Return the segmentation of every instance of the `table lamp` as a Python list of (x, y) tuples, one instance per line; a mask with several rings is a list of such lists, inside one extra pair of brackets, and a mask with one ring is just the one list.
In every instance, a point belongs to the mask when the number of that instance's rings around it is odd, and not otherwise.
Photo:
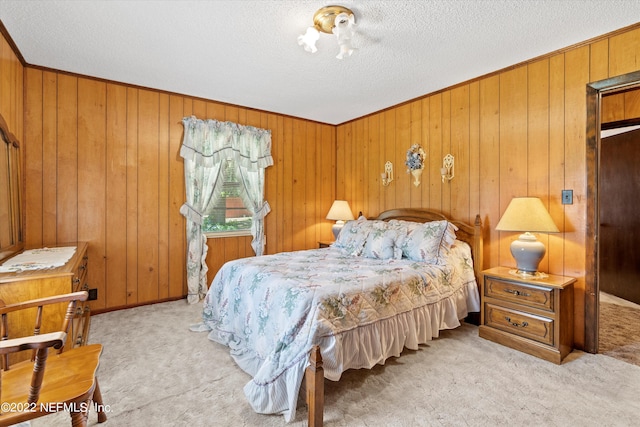
[(332, 220), (336, 220), (336, 223), (333, 225), (332, 229), (335, 239), (337, 239), (339, 233), (344, 225), (344, 221), (351, 220), (355, 219), (347, 201), (341, 200), (335, 200), (332, 205), (325, 219)]
[(536, 239), (532, 232), (541, 232), (550, 233), (559, 231), (541, 200), (535, 197), (517, 197), (512, 199), (496, 227), (497, 231), (511, 231), (524, 232), (518, 239), (512, 242), (510, 248), (512, 255), (516, 261), (517, 267), (516, 274), (527, 276), (538, 276), (538, 266), (546, 251), (544, 244)]

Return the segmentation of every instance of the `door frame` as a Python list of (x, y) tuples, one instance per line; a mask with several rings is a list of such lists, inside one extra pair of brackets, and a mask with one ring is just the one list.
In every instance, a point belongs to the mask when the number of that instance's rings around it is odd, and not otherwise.
[(599, 307), (599, 199), (598, 189), (599, 183), (601, 131), (601, 105), (603, 96), (635, 87), (640, 87), (640, 71), (630, 73), (587, 84), (586, 92), (587, 116), (586, 130), (587, 210), (586, 214), (585, 271), (585, 341), (585, 351), (592, 353), (598, 353)]

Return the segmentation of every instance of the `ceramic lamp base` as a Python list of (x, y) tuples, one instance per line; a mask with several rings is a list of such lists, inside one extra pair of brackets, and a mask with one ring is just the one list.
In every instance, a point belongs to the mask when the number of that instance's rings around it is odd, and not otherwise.
[(334, 235), (334, 239), (338, 240), (337, 239), (339, 234), (343, 227), (345, 223), (344, 221), (340, 220), (339, 220), (333, 225), (332, 230), (332, 231)]
[(510, 247), (511, 252), (516, 262), (518, 273), (535, 275), (538, 269), (538, 265), (546, 253), (546, 249), (543, 243), (537, 240), (533, 234), (527, 232), (519, 236), (518, 240), (513, 241)]

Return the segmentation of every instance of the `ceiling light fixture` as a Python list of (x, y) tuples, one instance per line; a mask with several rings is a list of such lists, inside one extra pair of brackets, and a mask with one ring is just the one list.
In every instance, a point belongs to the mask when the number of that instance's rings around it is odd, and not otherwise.
[(315, 53), (317, 51), (316, 44), (320, 32), (336, 35), (339, 47), (339, 52), (336, 58), (341, 59), (352, 54), (354, 49), (351, 43), (352, 36), (354, 35), (356, 26), (353, 12), (348, 8), (341, 6), (327, 6), (318, 10), (314, 15), (313, 19), (314, 25), (308, 28), (305, 34), (298, 37), (298, 44), (304, 47), (307, 52)]

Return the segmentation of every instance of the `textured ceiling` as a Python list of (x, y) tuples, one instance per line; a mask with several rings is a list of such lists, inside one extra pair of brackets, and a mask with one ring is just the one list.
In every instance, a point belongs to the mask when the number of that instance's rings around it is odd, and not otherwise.
[[(28, 64), (244, 106), (332, 124), (338, 124), (601, 35), (638, 22), (640, 0), (513, 0), (487, 1), (477, 0), (373, 1), (156, 1), (122, 1), (0, 0), (0, 19)], [(322, 34), (315, 54), (306, 53), (295, 41), (311, 24), (314, 11), (328, 4), (341, 4), (354, 10), (358, 30), (352, 44), (359, 49), (349, 58), (337, 60), (338, 47), (333, 35)]]

